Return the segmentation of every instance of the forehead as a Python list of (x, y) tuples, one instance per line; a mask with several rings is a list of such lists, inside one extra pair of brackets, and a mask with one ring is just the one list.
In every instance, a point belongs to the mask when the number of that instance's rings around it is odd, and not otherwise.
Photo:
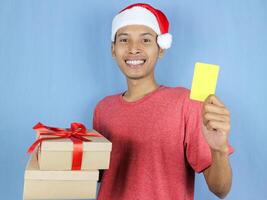
[(156, 36), (157, 35), (155, 31), (149, 27), (144, 25), (128, 25), (126, 26), (125, 26), (119, 29), (116, 34), (118, 36), (122, 34), (126, 34), (129, 35), (134, 34), (143, 35), (144, 33), (148, 33), (152, 35), (152, 36)]

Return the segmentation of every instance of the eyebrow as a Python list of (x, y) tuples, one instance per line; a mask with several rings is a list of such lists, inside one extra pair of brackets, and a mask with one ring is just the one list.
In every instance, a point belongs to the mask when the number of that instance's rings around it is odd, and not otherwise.
[(121, 33), (117, 35), (117, 37), (125, 35), (125, 36), (129, 35), (126, 33)]
[(147, 35), (154, 36), (152, 34), (147, 32), (148, 33), (143, 33), (140, 35), (144, 36), (142, 35)]
[[(130, 34), (126, 33), (121, 33), (117, 35), (117, 37), (124, 36), (122, 35), (128, 36)], [(142, 36), (147, 35), (154, 36), (151, 34), (152, 33), (146, 32), (141, 34)]]

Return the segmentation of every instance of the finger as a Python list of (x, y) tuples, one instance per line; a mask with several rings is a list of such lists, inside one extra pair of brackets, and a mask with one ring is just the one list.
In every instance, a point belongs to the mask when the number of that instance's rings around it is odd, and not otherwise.
[(211, 120), (219, 121), (224, 122), (230, 122), (230, 118), (229, 115), (219, 114), (210, 112), (206, 112), (206, 114), (205, 112), (203, 116), (204, 118), (204, 124)]
[(208, 121), (207, 125), (207, 129), (208, 127), (210, 128), (214, 130), (214, 129), (219, 130), (223, 130), (221, 131), (228, 132), (230, 129), (230, 123), (223, 122), (219, 121), (212, 120)]
[(209, 95), (205, 101), (207, 103), (216, 105), (221, 107), (225, 107), (225, 106), (221, 100), (216, 96), (212, 94), (210, 95)]
[(229, 115), (230, 117), (230, 113), (227, 108), (218, 106), (213, 104), (205, 104), (204, 107), (204, 113), (206, 113), (210, 112), (224, 115)]
[(213, 129), (208, 123), (206, 126), (209, 131), (216, 131), (216, 129)]

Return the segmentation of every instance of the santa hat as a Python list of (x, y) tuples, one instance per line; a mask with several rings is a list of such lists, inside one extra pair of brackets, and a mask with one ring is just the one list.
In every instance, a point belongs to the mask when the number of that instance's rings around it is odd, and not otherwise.
[(144, 25), (149, 27), (154, 30), (157, 34), (158, 35), (157, 40), (158, 45), (163, 49), (167, 49), (170, 48), (172, 41), (172, 36), (168, 31), (169, 27), (169, 23), (167, 18), (164, 14), (164, 13), (159, 10), (152, 7), (151, 5), (147, 4), (140, 3), (136, 3), (129, 6), (124, 9), (117, 14), (114, 18), (112, 22), (112, 30), (111, 39), (114, 43), (116, 33), (119, 29), (125, 26), (130, 25)]

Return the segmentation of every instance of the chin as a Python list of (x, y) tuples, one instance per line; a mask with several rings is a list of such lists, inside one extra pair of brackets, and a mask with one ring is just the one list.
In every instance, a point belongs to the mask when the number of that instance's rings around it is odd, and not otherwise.
[(145, 75), (136, 75), (138, 74), (134, 75), (124, 74), (128, 80), (139, 80), (145, 78)]

